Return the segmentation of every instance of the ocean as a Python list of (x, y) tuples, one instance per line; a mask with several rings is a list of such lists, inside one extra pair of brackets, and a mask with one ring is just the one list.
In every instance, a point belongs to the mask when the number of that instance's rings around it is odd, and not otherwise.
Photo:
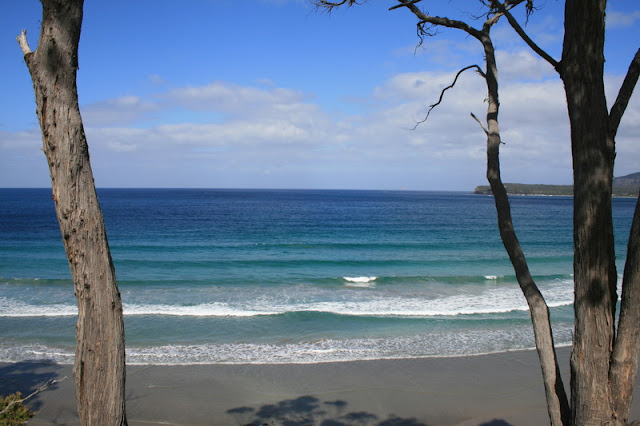
[[(128, 364), (305, 363), (396, 358), (472, 355), (534, 348), (528, 309), (498, 234), (493, 197), (463, 193), (401, 191), (185, 189), (102, 189), (98, 190), (124, 308)], [(44, 360), (70, 364), (74, 357), (76, 308), (72, 284), (49, 189), (0, 189), (0, 361)], [(510, 197), (515, 226), (535, 279), (550, 307), (556, 345), (570, 345), (573, 323), (571, 197)], [(623, 270), (628, 234), (636, 199), (614, 199), (614, 219), (619, 275)]]

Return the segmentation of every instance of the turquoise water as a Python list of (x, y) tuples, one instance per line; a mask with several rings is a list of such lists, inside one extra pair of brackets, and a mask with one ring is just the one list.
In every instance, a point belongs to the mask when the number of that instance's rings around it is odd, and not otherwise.
[[(528, 311), (499, 238), (492, 197), (458, 193), (390, 191), (102, 189), (99, 193), (124, 306), (128, 363), (149, 364), (321, 362), (366, 359), (465, 355), (513, 350), (534, 347)], [(45, 359), (72, 363), (74, 348), (75, 299), (49, 189), (0, 189), (0, 361)], [(514, 222), (537, 282), (549, 304), (557, 344), (569, 344), (572, 330), (572, 275), (571, 197), (512, 197)], [(616, 198), (614, 205), (618, 261), (624, 262), (627, 235), (636, 200)]]

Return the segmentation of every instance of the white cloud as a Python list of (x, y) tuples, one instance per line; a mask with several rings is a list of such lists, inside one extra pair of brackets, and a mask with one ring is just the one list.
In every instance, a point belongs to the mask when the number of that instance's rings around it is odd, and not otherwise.
[(167, 81), (159, 75), (157, 74), (152, 74), (148, 76), (150, 82), (155, 85), (163, 85), (167, 84)]
[[(306, 93), (264, 81), (261, 87), (245, 86), (219, 81), (199, 87), (179, 88), (142, 97), (130, 96), (107, 100), (82, 108), (98, 186), (234, 186), (392, 188), (406, 187), (420, 189), (469, 189), (484, 183), (486, 135), (468, 113), (473, 112), (482, 120), (486, 113), (486, 88), (482, 79), (470, 70), (461, 75), (456, 87), (447, 91), (441, 104), (433, 110), (428, 121), (411, 130), (417, 120), (424, 118), (429, 106), (437, 101), (443, 88), (452, 82), (458, 69), (446, 72), (412, 72), (393, 75), (372, 90), (369, 101), (357, 105), (357, 114), (336, 116)], [(569, 131), (564, 92), (560, 81), (547, 64), (526, 51), (499, 53), (500, 94), (501, 98), (500, 125), (505, 144), (502, 148), (503, 180), (536, 183), (570, 183), (571, 165)], [(623, 121), (618, 137), (618, 170), (635, 171), (640, 160), (635, 144), (640, 136), (640, 106), (634, 98)], [(20, 133), (0, 132), (0, 150), (15, 156), (40, 154), (39, 132), (35, 130)], [(609, 77), (607, 87), (618, 87), (621, 77)], [(151, 114), (160, 118), (149, 121)]]
[(159, 106), (155, 103), (137, 96), (124, 96), (81, 106), (81, 112), (84, 123), (88, 126), (98, 126), (121, 125), (132, 124), (138, 122), (142, 119), (149, 118), (150, 114), (159, 110)]
[(4, 152), (4, 155), (11, 155), (10, 152), (31, 152), (35, 151), (40, 155), (42, 154), (38, 151), (42, 146), (42, 139), (39, 127), (29, 130), (14, 132), (0, 131), (0, 150)]
[(627, 28), (633, 26), (636, 22), (640, 20), (640, 9), (629, 13), (627, 12), (607, 11), (606, 16), (606, 24), (608, 28)]
[(207, 111), (216, 111), (238, 115), (244, 115), (251, 114), (256, 110), (264, 111), (266, 109), (285, 107), (289, 105), (302, 103), (305, 99), (304, 93), (298, 91), (277, 87), (265, 89), (253, 87), (236, 85), (231, 83), (218, 81), (205, 86), (181, 88), (172, 90), (164, 96), (168, 101), (192, 110)]
[(496, 52), (496, 60), (500, 82), (506, 82), (514, 80), (534, 81), (552, 77), (558, 80), (558, 74), (551, 65), (537, 55), (528, 50), (520, 50), (513, 52), (500, 50)]

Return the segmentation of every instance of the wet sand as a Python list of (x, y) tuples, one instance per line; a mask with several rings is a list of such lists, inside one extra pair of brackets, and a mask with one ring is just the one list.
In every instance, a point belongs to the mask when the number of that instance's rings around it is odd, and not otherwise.
[[(133, 366), (127, 368), (127, 410), (129, 425), (169, 424), (192, 425), (212, 425), (279, 424), (336, 426), (341, 425), (541, 425), (548, 424), (540, 367), (534, 350), (471, 357), (365, 361), (315, 364), (248, 365)], [(28, 405), (37, 413), (29, 425), (78, 424), (70, 365), (34, 363), (0, 363), (0, 393), (5, 394), (19, 390), (27, 394), (48, 379), (68, 376), (66, 380), (37, 395)], [(561, 348), (559, 352), (566, 386), (568, 386), (568, 366), (569, 348)], [(640, 410), (636, 402), (632, 418), (640, 418)]]

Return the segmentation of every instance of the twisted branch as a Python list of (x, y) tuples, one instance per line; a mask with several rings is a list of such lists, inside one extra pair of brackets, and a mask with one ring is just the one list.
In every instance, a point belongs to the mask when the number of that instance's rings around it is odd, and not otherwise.
[(454, 87), (460, 75), (465, 71), (472, 68), (476, 68), (476, 72), (484, 78), (486, 78), (484, 73), (479, 66), (474, 64), (461, 69), (457, 73), (452, 83), (441, 91), (440, 96), (438, 100), (435, 104), (430, 105), (429, 109), (424, 119), (419, 121), (414, 122), (416, 123), (412, 130), (414, 130), (422, 123), (426, 122), (432, 110), (436, 107), (442, 102), (445, 92), (450, 89)]

